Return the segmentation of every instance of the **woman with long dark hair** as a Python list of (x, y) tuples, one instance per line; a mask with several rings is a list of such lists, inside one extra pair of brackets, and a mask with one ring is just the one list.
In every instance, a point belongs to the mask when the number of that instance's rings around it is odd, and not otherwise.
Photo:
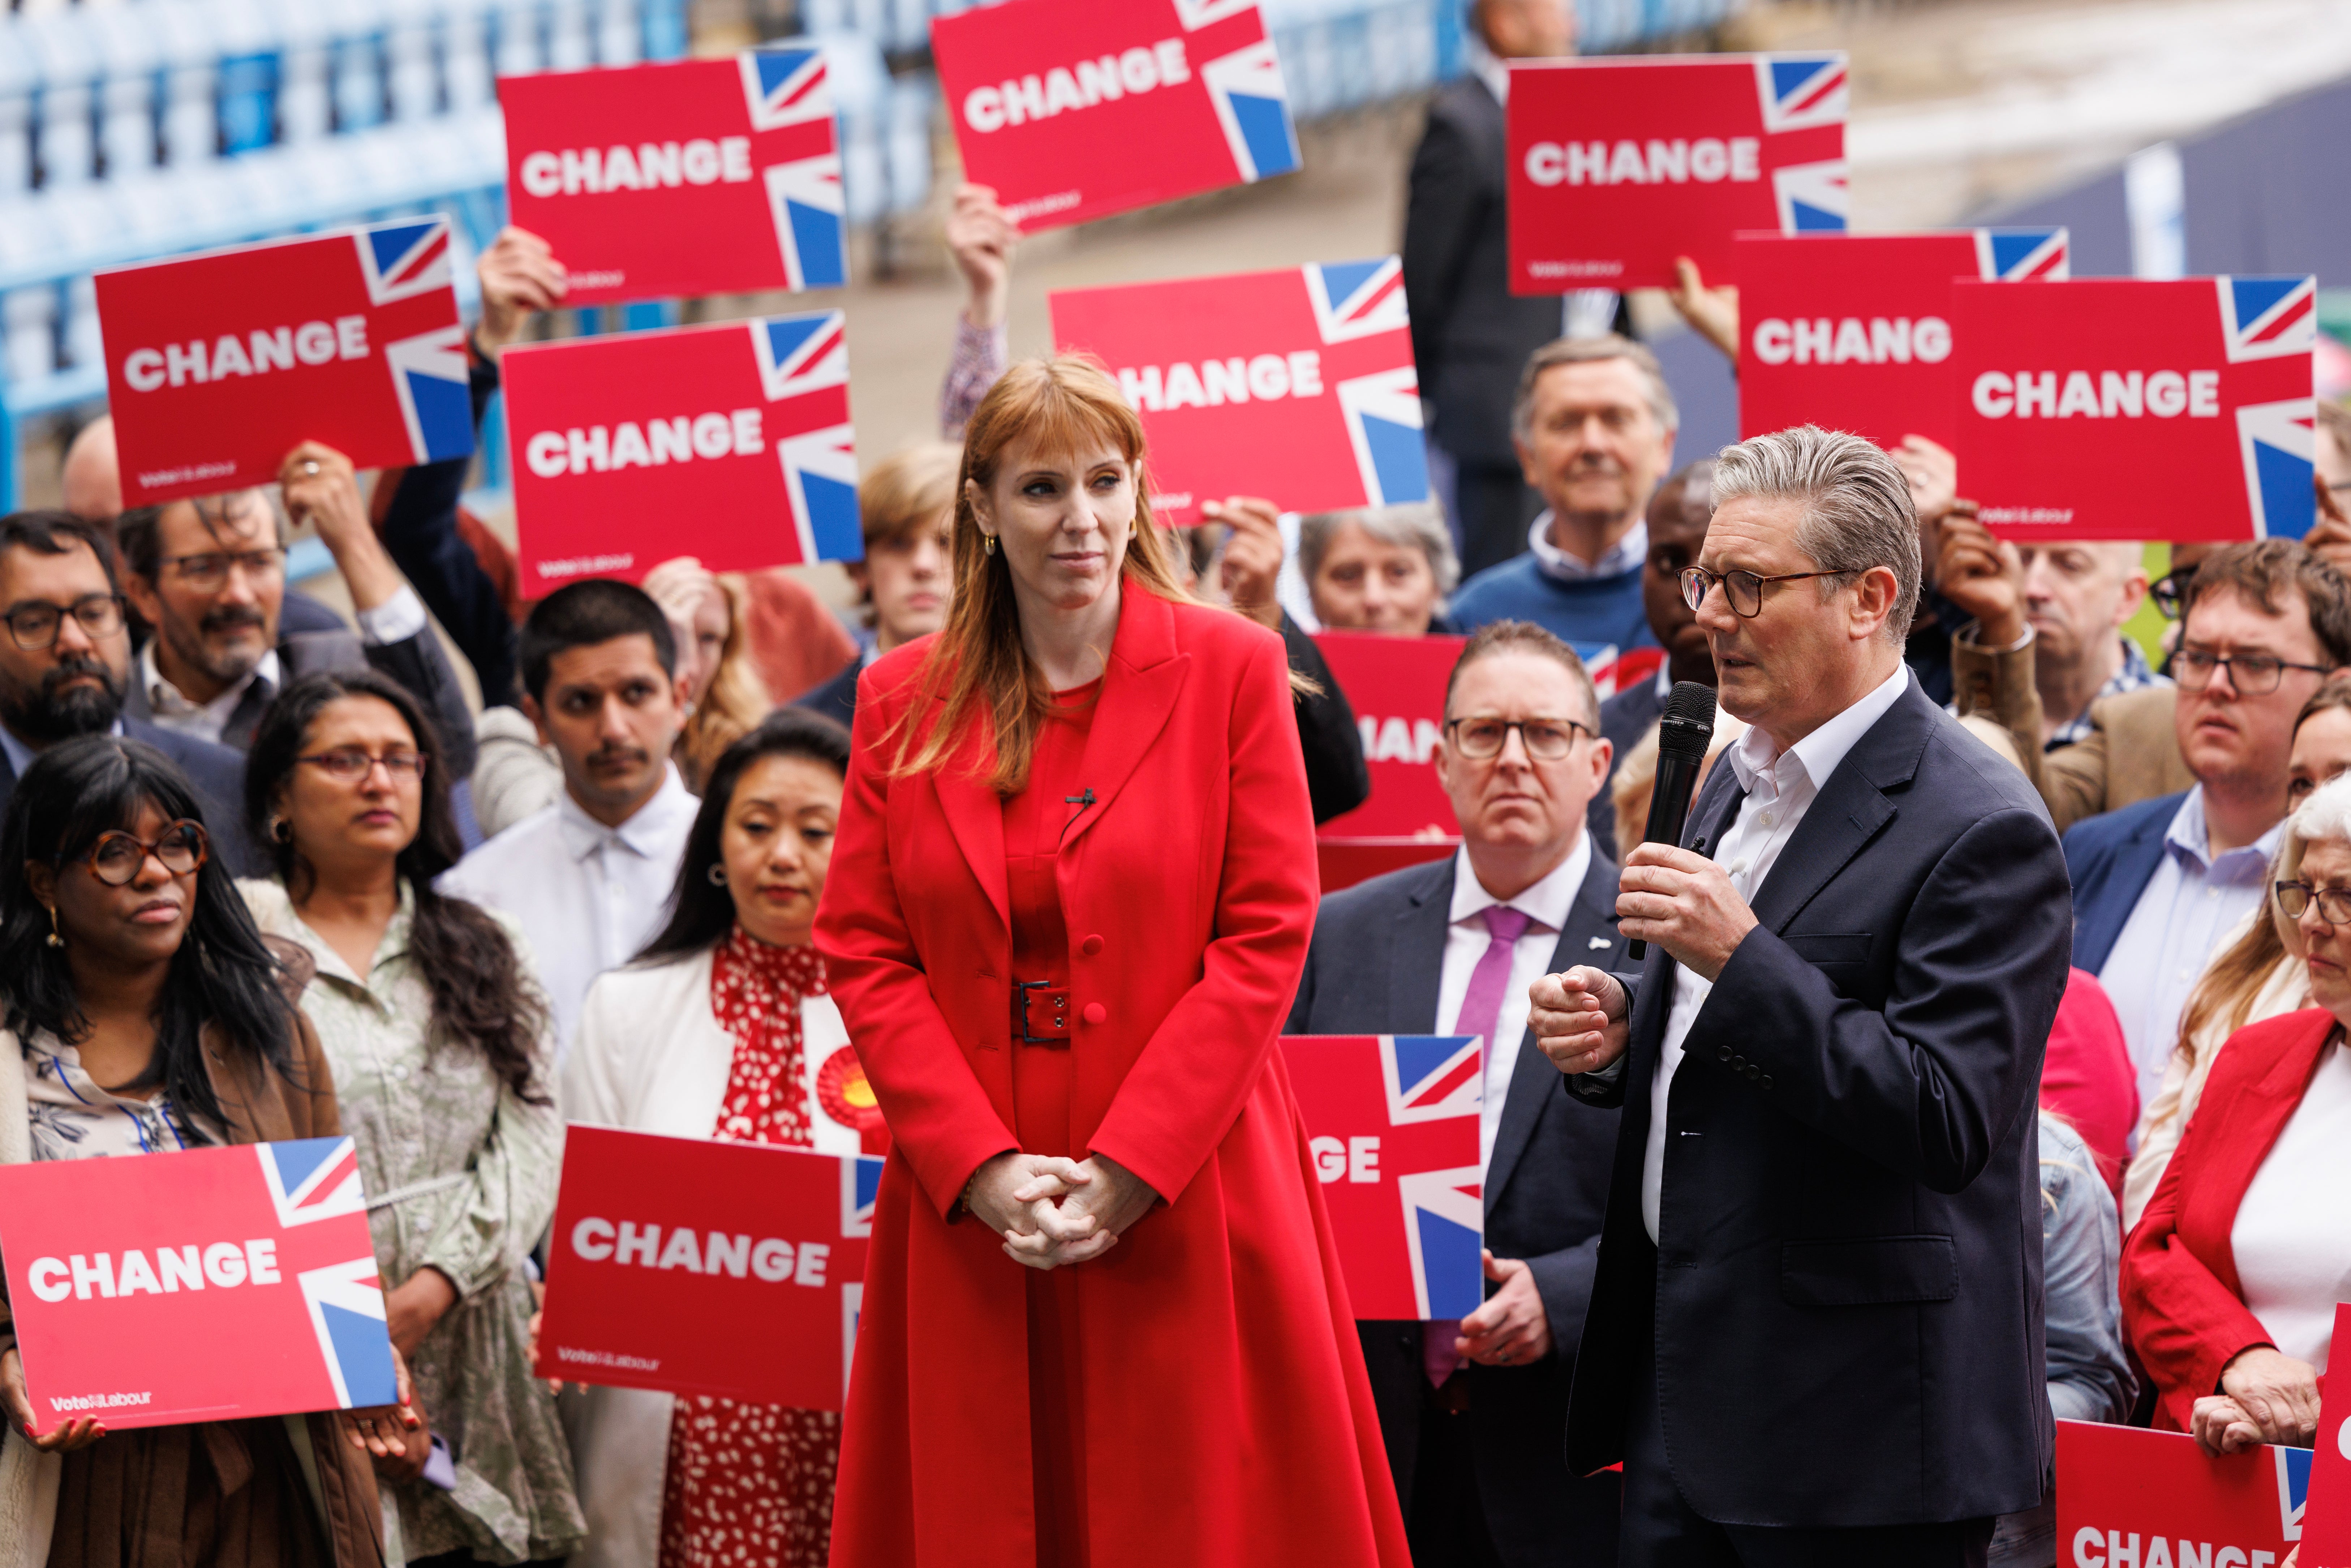
[[(829, 866), (851, 740), (837, 723), (805, 709), (777, 710), (722, 753), (713, 768), (680, 865), (668, 922), (631, 967), (601, 976), (590, 990), (565, 1072), (565, 1105), (571, 1119), (677, 1136), (805, 1147), (851, 1155), (880, 1139), (880, 1121), (827, 989), (810, 933)], [(826, 1560), (840, 1425), (837, 1414), (616, 1388), (588, 1388), (575, 1427), (581, 1493), (592, 1535), (576, 1568), (820, 1567)]]
[[(165, 756), (142, 743), (94, 735), (45, 751), (16, 783), (0, 832), (0, 985), (5, 991), (0, 1056), (0, 1164), (132, 1155), (192, 1147), (341, 1135), (334, 1080), (315, 1033), (289, 1002), (302, 977), (299, 954), (282, 961), (255, 926), (213, 848), (191, 785)], [(109, 1433), (100, 1421), (79, 1418), (38, 1439), (6, 1303), (0, 1301), (0, 1397), (12, 1428), (0, 1442), (0, 1563), (10, 1568), (102, 1568), (150, 1561), (200, 1562), (224, 1568), (377, 1568), (382, 1562), (381, 1518), (369, 1456), (390, 1461), (423, 1445), (405, 1416), (392, 1410), (246, 1419)]]
[(1317, 898), (1312, 814), (1281, 639), (1184, 591), (1152, 514), (1141, 423), (1098, 361), (1069, 356), (1016, 365), (982, 399), (967, 427), (954, 527), (955, 587), (946, 629), (876, 661), (861, 678), (855, 750), (817, 945), (893, 1140), (877, 1197), (844, 1432), (832, 1563), (841, 1565), (1322, 1564), (1401, 1568), (1409, 1553), (1328, 1221), (1276, 1040), (1302, 971)]
[(409, 1563), (562, 1559), (584, 1536), (554, 1398), (529, 1375), (528, 1327), (535, 1303), (523, 1262), (553, 1214), (561, 1144), (549, 1014), (507, 917), (434, 891), (434, 879), (459, 857), (445, 753), (436, 729), (404, 687), (371, 671), (310, 674), (285, 686), (262, 719), (247, 759), (246, 810), (252, 835), (275, 853), (277, 878), (238, 884), (261, 930), (304, 949), (318, 970), (301, 1001), (332, 1065), (371, 1200), (371, 1224), (393, 1342), (412, 1365), (419, 1405), (441, 1455), (421, 1444), (381, 1468)]

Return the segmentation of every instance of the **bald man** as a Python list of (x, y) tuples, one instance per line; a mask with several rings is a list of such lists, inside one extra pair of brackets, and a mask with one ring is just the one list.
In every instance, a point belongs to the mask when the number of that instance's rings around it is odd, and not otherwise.
[[(1979, 619), (1954, 639), (1954, 671), (1963, 676), (2030, 647), (2032, 682), (2040, 702), (2040, 743), (2050, 752), (2086, 737), (2092, 730), (2090, 706), (2100, 698), (2169, 684), (2153, 672), (2138, 647), (2119, 630), (2136, 614), (2149, 587), (2137, 543), (2068, 543), (2016, 547), (1998, 542), (1973, 519), (1957, 516), (1945, 523), (1944, 560), (1955, 567), (1954, 556), (1969, 558), (1975, 570), (1951, 570), (1941, 577), (1941, 592)], [(1996, 559), (2001, 570), (1985, 570)]]
[(120, 478), (111, 415), (102, 414), (80, 429), (68, 448), (61, 476), (65, 509), (87, 521), (110, 526), (122, 510)]

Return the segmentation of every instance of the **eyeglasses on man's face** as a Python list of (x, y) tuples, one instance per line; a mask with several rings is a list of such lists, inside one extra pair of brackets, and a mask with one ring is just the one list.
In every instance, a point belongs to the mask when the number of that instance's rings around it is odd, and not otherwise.
[(287, 552), (283, 549), (274, 547), (237, 552), (206, 552), (166, 558), (162, 562), (180, 581), (201, 592), (214, 592), (225, 585), (231, 568), (242, 569), (248, 577), (262, 581), (277, 580), (283, 573)]
[(187, 875), (200, 869), (208, 857), (208, 837), (201, 822), (182, 818), (168, 824), (154, 841), (142, 840), (127, 831), (117, 830), (99, 834), (85, 860), (94, 877), (110, 887), (123, 887), (136, 881), (151, 854), (172, 875)]
[(2181, 646), (2173, 656), (2171, 673), (2180, 688), (2199, 692), (2209, 686), (2217, 672), (2226, 669), (2231, 688), (2241, 695), (2265, 695), (2278, 691), (2286, 670), (2298, 670), (2324, 676), (2330, 672), (2326, 666), (2286, 661), (2272, 655), (2253, 653), (2229, 655), (2189, 644)]
[(1542, 717), (1514, 721), (1489, 716), (1468, 716), (1447, 720), (1447, 729), (1456, 750), (1464, 757), (1480, 761), (1499, 756), (1512, 729), (1519, 732), (1527, 754), (1534, 759), (1547, 761), (1564, 759), (1573, 749), (1578, 731), (1589, 737), (1597, 734), (1591, 727), (1573, 719)]
[(2318, 888), (2305, 882), (2280, 881), (2273, 884), (2274, 896), (2281, 911), (2290, 919), (2299, 920), (2314, 904), (2321, 922), (2332, 926), (2351, 923), (2351, 888)]
[(119, 594), (95, 593), (83, 596), (68, 606), (42, 601), (21, 601), (0, 616), (5, 620), (13, 643), (23, 651), (39, 651), (55, 645), (63, 620), (69, 614), (91, 641), (102, 640), (122, 632), (125, 622), (125, 601)]
[(1770, 584), (1852, 575), (1844, 571), (1821, 570), (1765, 576), (1744, 570), (1719, 573), (1693, 566), (1680, 572), (1681, 593), (1686, 603), (1693, 612), (1699, 611), (1709, 591), (1719, 583), (1733, 613), (1743, 619), (1751, 619), (1761, 613), (1763, 589)]

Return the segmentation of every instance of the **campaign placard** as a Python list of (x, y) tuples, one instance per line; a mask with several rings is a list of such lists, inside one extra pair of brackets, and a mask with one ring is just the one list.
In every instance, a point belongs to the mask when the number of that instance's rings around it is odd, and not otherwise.
[(113, 1158), (0, 1166), (0, 1254), (38, 1433), (86, 1417), (118, 1429), (391, 1405), (397, 1400), (396, 1375), (357, 1156), (350, 1138), (323, 1138)]
[(360, 469), (416, 465), (465, 455), (474, 449), (465, 347), (451, 277), (448, 219), (437, 215), (231, 248), (99, 272), (95, 282), (126, 507), (273, 483), (287, 453), (307, 439), (340, 450)]
[(1196, 522), (1202, 502), (1231, 496), (1264, 496), (1287, 510), (1308, 512), (1425, 500), (1430, 493), (1400, 261), (1386, 259), (1052, 293), (1050, 298), (1056, 344), (1061, 350), (1092, 352), (1113, 370), (1148, 434), (1155, 515), (1165, 525)]
[(1900, 235), (1786, 237), (1775, 235), (1740, 235), (1734, 243), (1735, 280), (1740, 291), (1740, 338), (1738, 377), (1742, 438), (1806, 423), (1858, 434), (1889, 449), (1914, 434), (1949, 448), (1955, 443), (1957, 410), (1951, 290), (1961, 277), (1982, 281), (2052, 281), (2069, 277), (2069, 235), (2062, 228), (1969, 230)]
[[(2310, 1450), (2265, 1446), (2214, 1459), (2186, 1434), (2062, 1420), (2056, 1422), (2057, 1562), (2071, 1568), (2157, 1568), (2203, 1564), (2217, 1568), (2275, 1568), (2302, 1538), (2314, 1457)], [(2306, 1568), (2320, 1568), (2304, 1553)]]
[(882, 1158), (771, 1145), (674, 1137), (575, 1123), (569, 1130), (553, 1228), (537, 1372), (564, 1381), (718, 1396), (808, 1409), (843, 1409)]
[(583, 575), (640, 579), (662, 560), (691, 553), (715, 572), (862, 557), (843, 314), (821, 312), (516, 346), (502, 356), (523, 597), (538, 598)]
[(1014, 0), (936, 17), (932, 22), (933, 54), (967, 179), (993, 187), (1014, 222), (1030, 231), (1070, 225), (1296, 170), (1301, 158), (1275, 47), (1254, 0)]
[(1481, 1258), (1483, 1222), (1479, 1128), (1483, 1083), (1479, 1037), (1355, 1036), (1285, 1036), (1280, 1042), (1333, 1231), (1353, 1311), (1359, 1320), (1457, 1319), (1477, 1310), (1484, 1296)]
[[(2316, 1435), (2298, 1568), (2351, 1568), (2351, 1375), (2322, 1378), (2322, 1408)], [(2351, 1304), (2337, 1304), (2331, 1343), (2351, 1345)]]
[(1844, 135), (1849, 94), (1846, 57), (1842, 52), (1512, 62), (1507, 112), (1510, 287), (1521, 295), (1557, 294), (1578, 288), (1671, 287), (1677, 256), (1692, 259), (1710, 283), (1731, 277), (1733, 235), (1741, 230), (1792, 235), (1842, 232), (1846, 227), (1847, 178)]
[(827, 288), (845, 285), (844, 209), (832, 95), (822, 49), (804, 40), (746, 52), (736, 57), (539, 73), (499, 78), (498, 92), (507, 129), (510, 221), (547, 240), (569, 272), (566, 305), (760, 290)]
[(1959, 486), (1994, 532), (2017, 540), (2160, 538), (2222, 542), (2266, 537), (2302, 538), (2314, 523), (2313, 352), (2315, 340), (2314, 278), (2225, 277), (2172, 281), (2107, 279), (1998, 286), (1961, 280), (1953, 287)]

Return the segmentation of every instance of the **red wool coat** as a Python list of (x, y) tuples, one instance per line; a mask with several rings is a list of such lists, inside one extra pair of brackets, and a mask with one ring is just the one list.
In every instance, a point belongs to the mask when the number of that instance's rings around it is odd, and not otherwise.
[[(1129, 582), (1084, 760), (1082, 780), (1099, 800), (1063, 838), (1057, 874), (1071, 944), (1074, 1146), (1127, 1166), (1165, 1198), (1102, 1259), (1079, 1266), (1091, 1555), (1097, 1565), (1407, 1565), (1408, 1552), (1319, 1186), (1275, 1041), (1302, 967), (1317, 896), (1312, 821), (1280, 640), (1229, 612), (1167, 602)], [(893, 1135), (875, 1211), (835, 1506), (832, 1561), (840, 1568), (912, 1564), (1013, 1568), (1035, 1563), (1024, 1273), (982, 1224), (946, 1218), (978, 1165), (1011, 1147), (1010, 928), (1000, 803), (976, 766), (977, 738), (948, 765), (916, 778), (888, 779), (883, 738), (912, 700), (927, 639), (882, 659), (862, 678), (852, 767), (816, 934), (834, 995)]]
[(2158, 1429), (2189, 1431), (2196, 1398), (2216, 1392), (2221, 1369), (2240, 1351), (2269, 1343), (2268, 1333), (2244, 1304), (2231, 1239), (2239, 1207), (2260, 1168), (2300, 1103), (2337, 1020), (2325, 1009), (2312, 1008), (2252, 1024), (2231, 1036), (2216, 1059), (2201, 1097), (2148, 1207), (2124, 1245), (2119, 1288), (2126, 1333), (2161, 1395), (2154, 1423)]

